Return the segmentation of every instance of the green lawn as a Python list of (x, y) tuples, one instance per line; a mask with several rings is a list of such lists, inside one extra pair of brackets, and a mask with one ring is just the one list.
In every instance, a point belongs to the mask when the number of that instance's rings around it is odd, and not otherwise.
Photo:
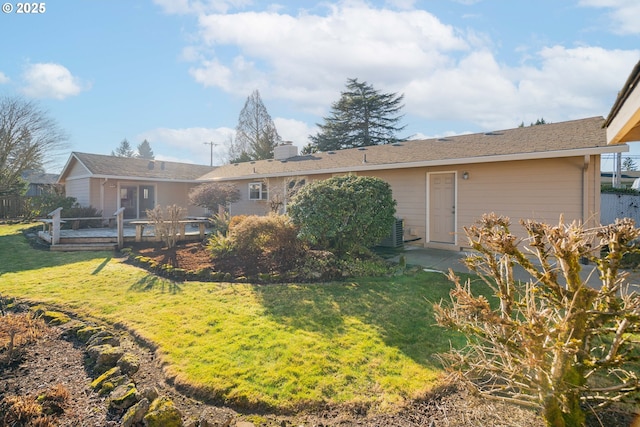
[(424, 272), (390, 278), (367, 278), (343, 283), (321, 284), (262, 285), (194, 282), (174, 283), (149, 275), (146, 271), (123, 263), (108, 252), (57, 253), (32, 249), (21, 233), (22, 226), (2, 225), (0, 229), (0, 294), (55, 306), (88, 317), (111, 323), (119, 322), (157, 344), (168, 373), (180, 381), (237, 404), (287, 409), (326, 403), (366, 404), (382, 410), (423, 393), (442, 382), (442, 373), (435, 355), (448, 349), (451, 342), (460, 346), (462, 338), (434, 325), (432, 302), (447, 298), (451, 285), (442, 274)]

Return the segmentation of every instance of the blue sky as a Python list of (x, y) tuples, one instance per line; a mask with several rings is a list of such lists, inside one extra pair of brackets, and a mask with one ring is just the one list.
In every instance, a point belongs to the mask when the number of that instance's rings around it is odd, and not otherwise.
[[(366, 81), (381, 91), (405, 94), (404, 137), (433, 137), (511, 128), (541, 118), (553, 122), (607, 115), (617, 95), (640, 55), (640, 3), (635, 0), (548, 0), (530, 1), (496, 0), (279, 1), (223, 0), (53, 0), (44, 2), (45, 13), (27, 14), (13, 12), (0, 14), (0, 96), (19, 95), (39, 102), (69, 135), (68, 148), (49, 169), (57, 173), (71, 151), (110, 154), (125, 137), (135, 146), (147, 138), (158, 159), (209, 164), (211, 148), (203, 143), (214, 141), (214, 164), (224, 163), (244, 101), (257, 88), (282, 138), (303, 147), (344, 87), (348, 77)], [(631, 154), (640, 165), (640, 147), (632, 146)]]

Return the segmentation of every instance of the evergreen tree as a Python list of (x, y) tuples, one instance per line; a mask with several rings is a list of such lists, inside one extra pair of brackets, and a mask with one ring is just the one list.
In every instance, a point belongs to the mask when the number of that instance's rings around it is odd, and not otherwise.
[(406, 127), (397, 125), (404, 115), (398, 114), (404, 105), (402, 103), (404, 96), (393, 93), (381, 93), (366, 82), (360, 82), (356, 79), (348, 79), (345, 90), (338, 101), (332, 104), (332, 110), (329, 116), (324, 118), (325, 124), (318, 124), (320, 131), (315, 135), (309, 137), (319, 151), (338, 150), (348, 148), (395, 143), (404, 140), (395, 135)]
[(149, 159), (151, 160), (155, 158), (154, 152), (151, 148), (150, 143), (145, 139), (144, 141), (137, 146), (137, 153), (136, 157), (144, 159)]
[(624, 170), (627, 171), (635, 171), (637, 170), (637, 166), (635, 162), (632, 158), (628, 157), (627, 156), (624, 160), (622, 165)]
[(269, 159), (273, 157), (273, 152), (274, 148), (281, 140), (273, 121), (262, 101), (258, 90), (255, 90), (247, 99), (243, 108), (240, 113), (238, 124), (236, 128), (236, 136), (235, 141), (230, 148), (230, 157), (232, 164), (239, 161)]
[(113, 150), (111, 154), (112, 156), (123, 157), (135, 157), (135, 153), (127, 139), (126, 138), (121, 141), (121, 142), (119, 146), (118, 146), (114, 152)]

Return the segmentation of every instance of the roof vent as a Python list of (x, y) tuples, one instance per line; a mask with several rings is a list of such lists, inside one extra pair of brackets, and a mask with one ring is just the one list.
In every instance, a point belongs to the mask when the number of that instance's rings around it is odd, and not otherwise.
[(503, 135), (503, 133), (497, 132), (488, 132), (484, 133), (484, 135), (489, 136), (496, 136)]
[(392, 143), (391, 146), (398, 147), (403, 146), (403, 144), (399, 143)]
[(437, 141), (446, 142), (453, 141), (451, 140), (453, 139), (449, 138), (443, 137), (445, 138), (438, 138)]
[(365, 147), (359, 147), (357, 148), (359, 151), (363, 151), (368, 149)]
[(328, 151), (327, 154), (335, 154), (335, 151)]

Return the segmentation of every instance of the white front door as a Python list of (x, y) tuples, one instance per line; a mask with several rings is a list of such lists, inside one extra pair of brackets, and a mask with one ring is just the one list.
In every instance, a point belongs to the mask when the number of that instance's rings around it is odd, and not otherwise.
[(455, 173), (451, 172), (445, 173), (432, 173), (428, 175), (429, 182), (428, 209), (428, 220), (429, 242), (455, 244), (455, 238), (456, 211), (455, 200)]

